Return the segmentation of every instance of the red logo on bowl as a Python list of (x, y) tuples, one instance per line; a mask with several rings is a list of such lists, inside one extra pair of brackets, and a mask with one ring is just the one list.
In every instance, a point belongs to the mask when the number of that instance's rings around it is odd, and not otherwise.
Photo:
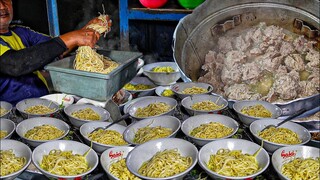
[(113, 153), (113, 151), (110, 151), (109, 153), (109, 157), (112, 159), (119, 157), (121, 157), (123, 154), (124, 153), (120, 151), (118, 152)]
[(285, 152), (285, 151), (284, 149), (281, 153), (281, 157), (284, 159), (292, 157), (296, 155), (296, 152), (295, 151), (291, 151)]

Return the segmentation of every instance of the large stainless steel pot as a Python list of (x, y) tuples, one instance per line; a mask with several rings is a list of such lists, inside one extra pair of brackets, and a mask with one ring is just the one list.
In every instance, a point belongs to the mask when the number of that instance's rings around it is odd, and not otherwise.
[[(276, 25), (296, 33), (304, 35), (317, 41), (319, 46), (320, 42), (319, 23), (319, 6), (320, 4), (318, 0), (302, 0), (298, 1), (284, 0), (237, 0), (239, 1), (229, 0), (222, 1), (214, 0), (208, 0), (194, 10), (193, 13), (180, 20), (174, 32), (174, 40), (173, 45), (174, 59), (179, 66), (182, 73), (182, 79), (186, 82), (191, 81), (195, 81), (199, 78), (206, 54), (211, 50), (216, 50), (217, 41), (219, 37), (228, 31), (244, 29), (256, 25), (261, 22)], [(285, 115), (289, 115), (303, 107), (308, 109), (312, 109), (320, 105), (320, 95), (317, 94), (310, 97), (299, 99), (284, 103), (278, 103)]]

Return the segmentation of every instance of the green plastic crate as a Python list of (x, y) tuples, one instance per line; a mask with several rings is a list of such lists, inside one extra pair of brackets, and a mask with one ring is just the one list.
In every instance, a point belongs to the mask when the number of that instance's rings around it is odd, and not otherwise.
[(73, 64), (75, 56), (71, 56), (49, 64), (44, 68), (49, 71), (51, 78), (53, 86), (53, 90), (59, 92), (76, 95), (87, 98), (99, 101), (105, 101), (111, 98), (113, 94), (117, 92), (120, 89), (127, 83), (136, 76), (137, 72), (138, 58), (142, 56), (142, 53), (138, 52), (120, 51), (114, 51), (98, 50), (97, 52), (112, 59), (120, 64), (117, 68), (108, 74), (104, 74), (81, 71), (73, 69)]

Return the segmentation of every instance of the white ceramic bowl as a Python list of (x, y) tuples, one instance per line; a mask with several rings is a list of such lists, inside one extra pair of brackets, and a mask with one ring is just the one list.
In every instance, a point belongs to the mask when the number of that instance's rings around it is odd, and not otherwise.
[(84, 124), (90, 122), (94, 122), (91, 120), (80, 119), (72, 116), (72, 113), (83, 109), (90, 108), (98, 114), (99, 114), (100, 118), (100, 120), (94, 120), (97, 121), (107, 121), (110, 117), (110, 113), (106, 110), (104, 108), (95, 106), (91, 104), (73, 104), (65, 108), (64, 109), (65, 114), (67, 115), (72, 125), (77, 128), (81, 128), (79, 127)]
[[(56, 113), (59, 111), (59, 104), (53, 101), (47, 99), (37, 98), (28, 98), (30, 99), (25, 99), (17, 103), (16, 106), (17, 109), (23, 117), (25, 119), (36, 117), (51, 117)], [(25, 112), (25, 108), (26, 109), (32, 106), (36, 106), (37, 105), (41, 105), (46, 106), (51, 109), (55, 109), (54, 110), (52, 113), (40, 114), (33, 114)]]
[(72, 151), (73, 154), (77, 154), (84, 155), (90, 148), (90, 147), (82, 143), (76, 141), (66, 140), (58, 140), (54, 141), (50, 141), (42, 144), (38, 146), (33, 150), (32, 157), (32, 161), (36, 168), (40, 170), (42, 174), (43, 174), (49, 178), (53, 178), (58, 179), (58, 178), (71, 179), (83, 177), (93, 171), (97, 166), (99, 162), (98, 156), (95, 151), (91, 149), (87, 155), (86, 156), (86, 160), (88, 164), (91, 169), (81, 174), (70, 176), (65, 176), (53, 174), (41, 168), (40, 165), (44, 155), (48, 155), (51, 150)]
[[(135, 119), (139, 120), (147, 118), (152, 118), (164, 115), (173, 115), (175, 109), (178, 103), (177, 102), (175, 99), (167, 97), (158, 97), (156, 96), (152, 98), (144, 98), (142, 99), (138, 98), (136, 102), (132, 103), (129, 108), (128, 111), (131, 117), (135, 118)], [(138, 108), (142, 108), (146, 107), (150, 104), (153, 103), (159, 103), (161, 102), (165, 103), (171, 107), (169, 110), (169, 111), (162, 113), (158, 115), (146, 117), (137, 117), (135, 114)]]
[(161, 116), (153, 118), (148, 118), (141, 121), (137, 121), (137, 122), (132, 124), (127, 127), (123, 134), (124, 135), (124, 139), (130, 144), (137, 145), (141, 144), (139, 143), (134, 142), (135, 133), (139, 130), (137, 129), (143, 128), (147, 126), (152, 127), (156, 127), (158, 126), (166, 128), (170, 128), (172, 131), (172, 133), (167, 137), (175, 137), (181, 126), (181, 123), (179, 119), (173, 116)]
[[(302, 142), (295, 145), (301, 145), (305, 144), (309, 142), (311, 138), (310, 132), (304, 127), (296, 123), (294, 123), (289, 121), (281, 125), (280, 127), (289, 129), (296, 133), (297, 133), (298, 137), (302, 140)], [(257, 142), (260, 143), (263, 139), (257, 135), (265, 127), (272, 124), (275, 125), (281, 122), (282, 122), (282, 120), (274, 119), (263, 119), (258, 121), (254, 121), (250, 126), (250, 131), (254, 137)], [(265, 140), (264, 141), (263, 146), (268, 152), (272, 153), (276, 150), (282, 147), (288, 146), (292, 146), (294, 145), (282, 144), (275, 143)]]
[[(219, 113), (228, 106), (228, 101), (221, 96), (220, 95), (212, 94), (200, 94), (198, 95), (194, 95), (185, 97), (181, 102), (181, 104), (189, 114), (189, 115), (194, 116), (192, 115), (207, 114), (215, 114)], [(214, 110), (198, 110), (192, 109), (192, 105), (199, 102), (203, 102), (201, 101), (210, 101), (218, 105), (218, 106), (222, 106), (221, 108)]]
[(0, 130), (8, 132), (7, 133), (7, 135), (3, 138), (1, 139), (10, 139), (16, 128), (16, 126), (14, 122), (8, 119), (0, 118)]
[(13, 153), (18, 157), (24, 157), (26, 158), (26, 162), (24, 166), (19, 170), (15, 172), (1, 177), (0, 179), (9, 180), (14, 179), (20, 175), (29, 165), (31, 162), (31, 158), (32, 152), (30, 148), (28, 146), (21, 142), (16, 140), (7, 139), (4, 139), (0, 140), (0, 150), (13, 150)]
[(7, 119), (8, 118), (13, 107), (9, 102), (4, 101), (0, 101), (0, 107), (5, 109), (7, 112), (1, 116), (0, 117), (0, 118), (4, 118)]
[[(69, 132), (70, 128), (70, 127), (68, 124), (61, 120), (55, 118), (45, 117), (34, 117), (36, 118), (32, 118), (24, 120), (19, 123), (16, 128), (16, 132), (22, 139), (24, 141), (28, 144), (33, 147), (35, 147), (43, 143), (50, 141), (52, 141), (64, 138)], [(43, 125), (51, 125), (65, 132), (64, 133), (61, 137), (56, 138), (52, 140), (36, 140), (30, 139), (25, 137), (26, 132), (36, 127), (37, 126), (41, 126)]]
[[(233, 119), (229, 117), (224, 115), (214, 114), (200, 114), (202, 115), (198, 115), (187, 118), (182, 124), (181, 127), (182, 132), (188, 137), (190, 141), (194, 142), (195, 144), (199, 146), (203, 146), (208, 143), (216, 140), (228, 138), (232, 136), (237, 132), (239, 128), (239, 124)], [(229, 135), (224, 137), (218, 138), (208, 139), (202, 138), (198, 138), (190, 135), (190, 133), (194, 128), (198, 127), (202, 124), (206, 124), (212, 122), (218, 122), (228, 127), (233, 129), (232, 133)]]
[(207, 167), (207, 163), (209, 162), (210, 156), (211, 155), (216, 154), (219, 149), (240, 150), (241, 150), (243, 154), (247, 153), (253, 155), (260, 147), (259, 145), (247, 140), (239, 139), (223, 139), (221, 140), (213, 141), (209, 143), (202, 147), (199, 151), (199, 164), (207, 173), (212, 179), (237, 179), (237, 180), (241, 179), (245, 180), (246, 179), (252, 179), (265, 171), (268, 167), (270, 160), (269, 156), (265, 149), (262, 148), (261, 150), (256, 157), (258, 164), (261, 169), (257, 172), (253, 174), (248, 176), (238, 177), (234, 177), (221, 175), (211, 170)]
[(205, 93), (200, 93), (203, 94), (208, 94), (212, 92), (213, 88), (210, 84), (198, 82), (189, 82), (185, 83), (183, 82), (181, 83), (177, 83), (173, 85), (171, 85), (171, 89), (180, 99), (184, 99), (186, 97), (192, 95), (190, 94), (184, 94), (181, 92), (187, 88), (198, 87), (203, 88), (209, 91)]
[[(110, 122), (91, 122), (83, 124), (80, 128), (80, 133), (84, 139), (86, 144), (90, 145), (91, 144), (91, 140), (88, 138), (88, 134), (92, 132), (95, 129), (99, 127), (104, 127), (110, 124)], [(109, 145), (100, 143), (93, 141), (92, 142), (92, 147), (96, 152), (100, 154), (107, 149), (114, 147), (119, 147), (114, 145)], [(108, 128), (108, 130), (114, 130), (120, 133), (121, 135), (125, 131), (126, 127), (122, 125), (119, 124), (115, 124)], [(129, 144), (125, 145), (122, 146), (129, 146)]]
[[(198, 160), (198, 151), (196, 147), (191, 143), (185, 140), (176, 138), (162, 138), (160, 139), (152, 140), (135, 147), (128, 155), (126, 160), (126, 164), (130, 172), (143, 179), (155, 180), (158, 179), (181, 179), (190, 171), (191, 171), (196, 164)], [(142, 164), (152, 158), (157, 152), (162, 151), (168, 149), (178, 149), (178, 151), (183, 157), (190, 156), (191, 156), (192, 160), (192, 163), (190, 167), (186, 170), (185, 171), (170, 177), (164, 178), (153, 178), (144, 176), (138, 173), (138, 169), (140, 168)]]
[(131, 90), (125, 89), (124, 87), (122, 88), (128, 91), (132, 94), (133, 98), (147, 96), (153, 95), (154, 93), (154, 91), (156, 87), (156, 85), (146, 77), (141, 77), (137, 76), (133, 78), (129, 83), (135, 85), (142, 84), (146, 85), (150, 85), (151, 87), (150, 89), (140, 90)]
[(271, 119), (276, 119), (282, 115), (282, 110), (277, 106), (271, 103), (264, 101), (252, 100), (249, 100), (245, 101), (237, 101), (233, 104), (233, 108), (236, 112), (237, 113), (240, 120), (246, 126), (248, 126), (253, 122), (257, 120), (266, 119), (264, 118), (251, 116), (241, 113), (241, 110), (245, 107), (252, 106), (260, 104), (262, 105), (272, 113), (272, 115)]
[(156, 94), (159, 96), (168, 97), (172, 97), (173, 99), (174, 95), (174, 91), (173, 94), (172, 96), (165, 96), (162, 94), (164, 90), (171, 90), (172, 91), (170, 86), (158, 86), (155, 90)]
[[(307, 146), (291, 146), (287, 147), (283, 147), (278, 149), (272, 154), (272, 158), (271, 159), (272, 165), (276, 171), (279, 177), (283, 180), (289, 180), (291, 179), (285, 176), (285, 175), (281, 173), (281, 169), (284, 164), (296, 158), (301, 158), (305, 159), (308, 158), (312, 158), (314, 159), (319, 158), (320, 153), (320, 149), (318, 148)], [(319, 169), (318, 172), (319, 174)]]
[[(158, 62), (154, 63), (148, 64), (142, 67), (143, 71), (143, 74), (152, 80), (155, 84), (160, 85), (170, 85), (176, 83), (176, 82), (181, 76), (179, 69), (176, 63), (174, 62)], [(151, 71), (156, 67), (172, 67), (174, 70), (174, 72), (170, 73), (157, 72)]]
[(118, 180), (120, 179), (115, 176), (109, 171), (111, 164), (116, 162), (122, 159), (127, 157), (128, 153), (134, 149), (134, 147), (114, 147), (109, 149), (108, 149), (103, 152), (100, 157), (100, 162), (102, 167), (107, 174), (108, 178), (111, 180)]
[(69, 106), (69, 105), (74, 103), (74, 99), (72, 95), (63, 94), (59, 93), (55, 93), (57, 94), (51, 94), (40, 97), (43, 99), (47, 99), (53, 101), (57, 103), (63, 107), (65, 107)]

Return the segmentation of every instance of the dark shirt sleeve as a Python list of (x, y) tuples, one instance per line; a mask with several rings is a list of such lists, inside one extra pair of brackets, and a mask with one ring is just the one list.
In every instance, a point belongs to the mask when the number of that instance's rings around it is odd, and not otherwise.
[(43, 68), (47, 64), (53, 61), (57, 57), (63, 54), (67, 49), (65, 43), (58, 37), (57, 37), (50, 40), (18, 51), (14, 50), (9, 50), (4, 53), (0, 58), (0, 73), (16, 77), (30, 73), (34, 71)]

